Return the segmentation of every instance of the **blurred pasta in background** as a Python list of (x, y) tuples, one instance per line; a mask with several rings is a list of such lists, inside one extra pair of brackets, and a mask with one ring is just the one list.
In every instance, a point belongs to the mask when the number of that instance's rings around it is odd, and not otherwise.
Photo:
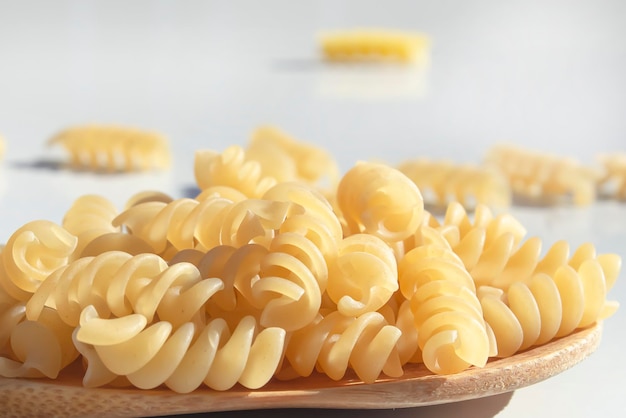
[(104, 171), (114, 172), (118, 171), (127, 172), (169, 168), (171, 161), (169, 146), (167, 139), (161, 134), (123, 126), (105, 125), (85, 125), (83, 126), (73, 126), (63, 130), (55, 135), (48, 141), (49, 145), (60, 145), (69, 153), (70, 159), (69, 166), (74, 169), (81, 170)]

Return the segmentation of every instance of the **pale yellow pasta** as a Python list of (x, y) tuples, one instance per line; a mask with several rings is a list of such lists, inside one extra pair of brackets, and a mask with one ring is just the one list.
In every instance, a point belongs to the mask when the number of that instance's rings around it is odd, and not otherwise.
[(246, 150), (247, 157), (260, 163), (263, 168), (263, 172), (274, 178), (279, 182), (300, 180), (321, 186), (324, 181), (327, 187), (335, 188), (339, 178), (339, 170), (337, 164), (331, 155), (323, 149), (296, 139), (276, 127), (270, 126), (261, 126), (254, 131)]
[(507, 145), (499, 145), (491, 148), (486, 155), (486, 161), (499, 167), (507, 178), (513, 193), (521, 198), (535, 200), (542, 202), (551, 202), (569, 198), (574, 204), (582, 206), (591, 204), (596, 199), (596, 185), (599, 175), (597, 171), (584, 166), (573, 159)]
[(478, 203), (491, 207), (505, 208), (510, 204), (511, 194), (508, 182), (499, 169), (486, 165), (459, 164), (444, 160), (415, 159), (402, 162), (397, 168), (415, 182), (424, 197), (425, 203), (438, 207), (444, 207), (452, 201), (458, 202), (467, 208), (474, 208)]
[(358, 233), (362, 232), (375, 235), (387, 242), (394, 242), (404, 240), (415, 232), (422, 222), (424, 215), (423, 199), (417, 186), (407, 177), (399, 171), (385, 164), (366, 162), (359, 162), (342, 177), (337, 190), (337, 198), (339, 207), (351, 233)]
[[(434, 374), (450, 374), (485, 365), (489, 357), (505, 357), (589, 326), (614, 314), (619, 304), (605, 297), (618, 278), (622, 259), (614, 254), (597, 254), (593, 244), (580, 245), (572, 255), (566, 241), (558, 241), (542, 255), (540, 238), (525, 239), (526, 228), (510, 214), (494, 215), (486, 204), (477, 204), (472, 218), (459, 200), (450, 203), (442, 220), (426, 211), (418, 184), (398, 169), (381, 163), (358, 163), (341, 178), (335, 190), (321, 190), (319, 179), (332, 173), (332, 162), (323, 154), (270, 128), (259, 128), (247, 152), (235, 146), (220, 154), (205, 150), (196, 155), (196, 173), (201, 191), (195, 198), (175, 198), (153, 189), (133, 194), (120, 213), (106, 198), (88, 194), (77, 199), (65, 214), (62, 227), (48, 221), (34, 221), (18, 229), (0, 249), (0, 377), (55, 377), (75, 360), (84, 364), (84, 386), (128, 385), (147, 390), (161, 385), (184, 394), (203, 386), (224, 391), (238, 384), (250, 389), (260, 388), (274, 378), (287, 379), (321, 373), (337, 381), (351, 372), (368, 384), (384, 376), (400, 378), (407, 363), (422, 363)], [(307, 168), (305, 154), (317, 163)]]
[(309, 376), (316, 368), (334, 380), (340, 380), (350, 367), (362, 381), (372, 383), (382, 374), (398, 378), (402, 373), (396, 348), (396, 343), (400, 337), (400, 330), (386, 321), (382, 315), (376, 312), (368, 312), (357, 317), (343, 316), (336, 310), (324, 316), (319, 315), (316, 321), (307, 327), (292, 334), (288, 341), (285, 355), (290, 365), (298, 376)]
[(60, 132), (49, 140), (49, 144), (54, 145), (58, 144), (64, 147), (70, 154), (71, 166), (78, 169), (83, 169), (117, 171), (131, 171), (168, 168), (170, 164), (170, 153), (167, 139), (160, 134), (128, 127), (103, 125), (87, 125), (71, 127)]
[(476, 296), (473, 280), (459, 259), (450, 248), (436, 243), (426, 243), (407, 252), (398, 264), (399, 284), (403, 295), (410, 301), (418, 336), (418, 341), (424, 363), (428, 369), (434, 373), (441, 374), (457, 373), (473, 365), (480, 367), (485, 365), (491, 351), (489, 337), (483, 318), (481, 306)]
[(118, 215), (113, 221), (113, 225), (124, 225), (130, 233), (140, 238), (150, 245), (156, 253), (164, 256), (170, 253), (197, 247), (207, 250), (219, 245), (233, 245), (237, 247), (253, 242), (268, 244), (275, 232), (292, 213), (303, 212), (299, 206), (291, 203), (257, 199), (245, 199), (236, 203), (220, 197), (209, 197), (201, 201), (189, 198), (175, 199), (168, 203), (157, 201), (143, 202), (130, 207)]
[(14, 232), (0, 254), (0, 286), (8, 294), (17, 300), (26, 301), (37, 289), (50, 273), (67, 263), (72, 256), (77, 244), (77, 238), (62, 227), (50, 221), (38, 220), (27, 223)]
[(211, 150), (200, 150), (195, 152), (194, 167), (194, 173), (197, 185), (201, 190), (216, 186), (226, 186), (234, 188), (250, 198), (257, 198), (262, 196), (264, 192), (276, 183), (275, 179), (264, 174), (260, 163), (249, 158), (242, 147), (233, 144), (221, 153)]
[(0, 136), (0, 158), (4, 157), (6, 147), (5, 140), (1, 134)]
[(386, 304), (398, 288), (398, 276), (396, 259), (392, 250), (385, 242), (375, 236), (366, 234), (354, 234), (343, 239), (339, 246), (338, 256), (330, 266), (327, 291), (329, 296), (337, 305), (337, 310), (342, 314), (348, 316), (358, 316), (367, 312), (376, 311)]
[(287, 218), (280, 226), (279, 233), (294, 232), (303, 235), (313, 242), (321, 251), (328, 263), (336, 256), (339, 242), (343, 239), (343, 231), (342, 226), (332, 206), (322, 193), (309, 184), (298, 182), (282, 182), (269, 189), (262, 198), (272, 201), (289, 202), (299, 205), (305, 211), (301, 213), (295, 213)]
[[(228, 390), (237, 383), (251, 389), (256, 389), (266, 384), (274, 374), (281, 361), (286, 332), (279, 328), (267, 328), (257, 331), (256, 319), (247, 316), (231, 331), (223, 320), (218, 318), (201, 327), (193, 323), (184, 323), (175, 328), (169, 322), (161, 321), (146, 326), (146, 320), (141, 315), (110, 319), (100, 318), (93, 307), (87, 307), (81, 316), (80, 326), (75, 335), (78, 345), (89, 357), (88, 367), (96, 363), (96, 369), (85, 375), (91, 379), (84, 382), (86, 386), (95, 386), (111, 380), (118, 375), (126, 376), (134, 386), (144, 389), (150, 389), (163, 384), (180, 393), (191, 392), (203, 384), (215, 390)], [(119, 329), (132, 331), (120, 337)], [(125, 321), (119, 326), (119, 321)]]
[(76, 254), (80, 255), (85, 247), (96, 238), (102, 235), (121, 231), (119, 227), (113, 226), (112, 221), (117, 216), (118, 211), (114, 204), (103, 196), (95, 195), (83, 195), (74, 201), (72, 205), (65, 214), (61, 225), (69, 232), (77, 237), (77, 241)]
[(0, 376), (9, 377), (41, 377), (56, 378), (59, 372), (78, 357), (78, 353), (72, 343), (71, 336), (73, 328), (62, 322), (54, 309), (47, 308), (42, 311), (37, 321), (26, 320), (24, 313), (23, 304), (20, 307), (16, 306), (4, 314), (2, 320), (3, 327), (0, 331), (0, 352), (4, 356), (0, 356)]
[(605, 155), (601, 155), (597, 158), (603, 169), (603, 173), (601, 177), (598, 181), (598, 186), (599, 192), (622, 200), (626, 199), (626, 152), (619, 152)]
[(328, 31), (319, 35), (319, 42), (324, 55), (327, 59), (336, 60), (390, 59), (405, 62), (424, 60), (427, 55), (430, 45), (430, 41), (424, 34), (385, 29), (356, 29), (354, 30)]
[(577, 329), (586, 327), (613, 314), (617, 308), (617, 302), (605, 300), (608, 287), (602, 263), (595, 259), (589, 259), (582, 262), (576, 269), (567, 264), (558, 267), (552, 275), (537, 273), (526, 281), (517, 281), (511, 284), (505, 292), (482, 291), (481, 302), (486, 320), (494, 331), (498, 346), (498, 356), (507, 357), (532, 346), (545, 344), (554, 338), (568, 335)]

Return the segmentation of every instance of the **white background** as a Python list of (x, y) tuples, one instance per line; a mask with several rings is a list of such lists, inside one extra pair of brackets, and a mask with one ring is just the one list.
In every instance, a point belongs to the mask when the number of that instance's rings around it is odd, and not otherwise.
[[(84, 193), (101, 193), (120, 206), (135, 192), (155, 188), (180, 198), (193, 189), (193, 151), (205, 148), (220, 150), (231, 144), (246, 145), (251, 131), (260, 124), (275, 124), (296, 137), (330, 150), (344, 172), (357, 160), (374, 158), (394, 163), (416, 156), (478, 162), (493, 143), (508, 141), (546, 152), (575, 157), (590, 165), (600, 152), (626, 151), (626, 2), (620, 1), (355, 1), (25, 1), (0, 1), (0, 132), (8, 146), (0, 166), (0, 242), (5, 242), (14, 230), (32, 219), (47, 219), (59, 222), (73, 200)], [(508, 395), (436, 407), (360, 412), (362, 417), (455, 416), (482, 417), (622, 416), (626, 414), (626, 385), (623, 381), (626, 316), (623, 308), (605, 324), (602, 346), (587, 361), (558, 376)], [(175, 161), (171, 171), (106, 176), (55, 169), (53, 164), (66, 158), (64, 151), (46, 146), (47, 139), (66, 126), (94, 122), (130, 125), (162, 132), (169, 138)], [(430, 68), (329, 66), (321, 62), (315, 38), (320, 30), (375, 26), (426, 32), (433, 41)], [(574, 246), (591, 240), (601, 252), (614, 252), (626, 257), (626, 203), (604, 201), (587, 208), (512, 207), (531, 234), (544, 238), (546, 247), (558, 239), (566, 239)], [(626, 286), (622, 276), (609, 297), (626, 301)], [(324, 411), (324, 415), (334, 417), (355, 415), (354, 411)], [(271, 411), (272, 416), (288, 416), (295, 411)], [(297, 411), (300, 416), (316, 416), (320, 411)], [(262, 416), (268, 411), (251, 411), (246, 416)]]

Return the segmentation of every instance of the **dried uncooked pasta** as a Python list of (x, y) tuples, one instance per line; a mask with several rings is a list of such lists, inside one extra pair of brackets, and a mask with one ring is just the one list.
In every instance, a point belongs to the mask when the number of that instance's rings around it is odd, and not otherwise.
[(359, 60), (383, 60), (388, 59), (402, 62), (423, 61), (427, 56), (430, 44), (429, 40), (424, 34), (381, 29), (355, 29), (357, 30), (328, 31), (319, 35), (319, 41), (323, 54), (327, 59), (344, 61)]
[(110, 171), (131, 171), (168, 168), (170, 164), (170, 153), (167, 139), (160, 134), (128, 127), (101, 125), (88, 125), (71, 127), (60, 132), (49, 140), (50, 145), (60, 144), (70, 153), (70, 166), (77, 169), (103, 170)]
[(494, 291), (490, 289), (479, 289), (480, 299), (485, 318), (494, 332), (498, 346), (498, 356), (507, 357), (532, 346), (544, 344), (556, 337), (561, 337), (572, 333), (575, 329), (587, 327), (600, 320), (612, 315), (617, 309), (617, 303), (605, 300), (607, 291), (612, 285), (613, 278), (606, 275), (604, 263), (607, 271), (613, 270), (620, 262), (613, 257), (601, 260), (593, 259), (584, 260), (577, 268), (567, 264), (559, 266), (555, 272), (549, 274), (542, 272), (536, 273), (529, 280), (513, 282), (505, 292), (497, 287)]
[(326, 150), (295, 139), (276, 127), (270, 126), (261, 126), (254, 131), (246, 150), (247, 157), (260, 163), (264, 173), (280, 182), (298, 180), (313, 184), (319, 184), (325, 181), (327, 187), (335, 188), (339, 178), (339, 170), (334, 159)]
[[(418, 333), (418, 341), (424, 363), (433, 372), (439, 374), (457, 373), (471, 366), (483, 367), (488, 360), (491, 350), (488, 332), (483, 319), (482, 310), (475, 292), (474, 282), (460, 260), (449, 247), (441, 245), (441, 240), (434, 240), (407, 252), (398, 264), (398, 278), (402, 294), (410, 301), (415, 323)], [(427, 235), (437, 235), (437, 231), (425, 225)]]
[[(202, 191), (194, 198), (173, 198), (154, 189), (133, 194), (120, 213), (105, 197), (90, 195), (79, 197), (65, 214), (62, 226), (43, 220), (30, 222), (18, 229), (0, 249), (0, 377), (55, 377), (75, 360), (83, 363), (85, 386), (125, 385), (148, 389), (163, 385), (183, 394), (202, 386), (225, 391), (237, 384), (256, 390), (272, 380), (305, 377), (317, 372), (337, 380), (353, 371), (363, 382), (374, 382), (382, 375), (400, 378), (407, 363), (422, 363), (435, 374), (449, 374), (484, 365), (489, 357), (504, 357), (586, 327), (613, 314), (619, 305), (605, 298), (620, 273), (621, 258), (614, 254), (597, 254), (592, 244), (581, 245), (570, 256), (568, 243), (559, 240), (542, 256), (539, 238), (525, 239), (526, 228), (508, 213), (494, 215), (486, 205), (477, 204), (472, 220), (460, 202), (451, 202), (442, 220), (424, 210), (422, 195), (416, 183), (398, 169), (379, 163), (358, 163), (341, 178), (336, 189), (321, 191), (317, 179), (330, 173), (327, 165), (317, 171), (299, 168), (303, 153), (315, 151), (284, 139), (262, 139), (247, 155), (242, 148), (229, 148), (222, 154), (204, 151), (196, 155), (196, 172)], [(255, 149), (261, 142), (274, 143), (290, 170), (269, 172), (270, 157)]]
[(435, 206), (444, 207), (451, 202), (455, 201), (460, 203), (467, 208), (474, 208), (478, 203), (491, 207), (505, 208), (510, 204), (511, 193), (508, 181), (498, 168), (486, 165), (458, 164), (446, 160), (436, 161), (425, 159), (403, 161), (397, 168), (414, 181), (422, 193), (426, 203)]
[(570, 199), (574, 204), (582, 206), (591, 204), (596, 199), (596, 184), (599, 174), (594, 170), (585, 166), (573, 159), (507, 145), (500, 145), (491, 148), (487, 153), (486, 161), (499, 167), (507, 178), (514, 195), (527, 199), (543, 202), (552, 202), (561, 199)]
[(603, 175), (598, 182), (598, 187), (601, 194), (605, 194), (622, 200), (626, 200), (626, 153), (621, 153), (619, 152), (608, 155), (599, 156), (599, 161), (603, 169)]
[(98, 195), (83, 195), (74, 201), (72, 205), (65, 214), (61, 225), (69, 232), (77, 237), (77, 241), (76, 254), (81, 255), (84, 248), (94, 240), (102, 235), (119, 232), (120, 228), (113, 225), (112, 221), (117, 216), (118, 212), (117, 208), (107, 199)]
[(77, 345), (88, 361), (88, 369), (84, 381), (85, 387), (98, 386), (112, 381), (118, 376), (125, 376), (133, 386), (144, 389), (151, 389), (163, 384), (180, 393), (190, 392), (203, 384), (215, 390), (226, 390), (239, 383), (248, 388), (255, 389), (263, 386), (271, 379), (281, 361), (286, 331), (279, 328), (266, 328), (256, 332), (258, 327), (254, 317), (246, 317), (231, 331), (223, 319), (215, 318), (202, 327), (188, 321), (175, 329), (168, 321), (160, 321), (147, 325), (145, 317), (137, 314), (119, 318), (101, 318), (93, 307), (89, 307), (81, 314), (81, 322), (74, 336)]
[(268, 189), (276, 183), (275, 179), (264, 174), (260, 163), (247, 157), (244, 148), (233, 144), (222, 153), (212, 150), (199, 150), (195, 152), (194, 167), (194, 174), (198, 186), (201, 190), (216, 186), (226, 186), (234, 188), (250, 198), (259, 198)]
[(359, 162), (342, 177), (337, 190), (337, 199), (339, 207), (351, 233), (363, 232), (375, 235), (388, 242), (402, 241), (415, 232), (423, 220), (424, 210), (422, 195), (416, 185), (407, 177), (398, 170), (384, 164), (367, 162)]

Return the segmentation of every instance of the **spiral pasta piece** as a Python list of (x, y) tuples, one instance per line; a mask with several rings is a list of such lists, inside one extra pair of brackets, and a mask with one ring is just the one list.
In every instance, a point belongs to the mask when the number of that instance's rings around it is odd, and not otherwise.
[(508, 145), (500, 145), (491, 148), (487, 154), (486, 161), (499, 167), (507, 178), (514, 194), (527, 199), (542, 201), (552, 201), (564, 198), (570, 198), (574, 204), (582, 206), (591, 204), (596, 199), (596, 183), (598, 179), (598, 173), (594, 170), (588, 168), (574, 160), (536, 151), (524, 149)]
[(397, 242), (407, 238), (416, 231), (424, 218), (424, 209), (422, 196), (416, 185), (407, 177), (398, 170), (386, 165), (377, 163), (362, 162), (357, 164), (342, 177), (337, 190), (337, 198), (339, 206), (349, 229), (353, 233), (363, 232), (374, 235), (388, 242)]
[(171, 246), (175, 252), (186, 249), (200, 247), (207, 250), (219, 245), (232, 245), (237, 247), (253, 242), (265, 243), (267, 246), (274, 234), (274, 230), (279, 229), (284, 220), (293, 213), (301, 211), (297, 206), (288, 202), (280, 202), (257, 199), (246, 199), (236, 203), (220, 197), (211, 197), (200, 201), (188, 198), (176, 199), (168, 203), (155, 201), (140, 203), (125, 210), (113, 220), (113, 225), (124, 225), (134, 235), (142, 239), (152, 247), (157, 254), (164, 256)]
[(253, 133), (245, 153), (250, 159), (258, 161), (263, 166), (263, 172), (280, 182), (291, 181), (302, 181), (317, 185), (325, 180), (327, 187), (335, 187), (339, 179), (339, 170), (337, 164), (329, 153), (323, 149), (304, 142), (297, 140), (281, 130), (272, 126), (260, 126)]
[(596, 259), (586, 259), (576, 269), (567, 264), (558, 267), (552, 275), (538, 273), (526, 282), (518, 281), (510, 285), (506, 291), (480, 289), (481, 301), (485, 318), (495, 333), (498, 346), (498, 356), (506, 357), (533, 346), (545, 344), (553, 339), (567, 335), (577, 329), (586, 327), (613, 314), (617, 308), (617, 302), (605, 300), (608, 287), (602, 263)]
[(408, 62), (424, 60), (429, 48), (429, 39), (422, 34), (380, 29), (355, 29), (357, 30), (329, 31), (321, 34), (319, 40), (323, 54), (329, 60), (393, 59), (402, 62)]
[(118, 212), (117, 208), (107, 199), (98, 195), (84, 195), (75, 200), (63, 217), (62, 226), (69, 232), (77, 237), (77, 241), (76, 254), (80, 255), (85, 247), (96, 238), (106, 234), (119, 232), (121, 228), (113, 226), (112, 220), (117, 216)]
[(466, 208), (474, 208), (478, 203), (490, 207), (508, 207), (511, 199), (511, 193), (508, 181), (502, 174), (499, 169), (487, 165), (457, 164), (450, 161), (433, 161), (425, 159), (407, 160), (398, 166), (399, 170), (416, 183), (422, 194), (426, 203), (434, 206), (443, 207), (454, 201), (458, 202)]
[(275, 179), (264, 174), (260, 163), (247, 157), (244, 148), (234, 145), (229, 147), (221, 154), (212, 150), (204, 150), (196, 151), (194, 162), (194, 174), (198, 187), (202, 190), (215, 186), (228, 186), (240, 191), (249, 198), (258, 198), (268, 189), (276, 183)]
[(106, 170), (113, 171), (131, 171), (168, 168), (170, 164), (170, 155), (169, 146), (166, 138), (160, 134), (128, 127), (99, 125), (88, 125), (71, 127), (60, 132), (49, 140), (50, 145), (60, 144), (70, 153), (71, 166), (78, 169)]
[[(269, 381), (281, 362), (286, 332), (279, 328), (266, 328), (259, 330), (255, 319), (249, 316), (242, 319), (232, 332), (224, 320), (217, 318), (201, 328), (192, 323), (185, 323), (176, 328), (166, 321), (160, 321), (146, 326), (146, 321), (141, 314), (126, 318), (103, 319), (92, 306), (83, 311), (75, 339), (82, 350), (91, 357), (88, 366), (95, 364), (95, 370), (88, 370), (85, 377), (91, 379), (84, 384), (92, 387), (102, 379), (96, 373), (105, 374), (105, 382), (114, 375), (124, 375), (136, 387), (150, 389), (162, 384), (179, 393), (189, 393), (203, 384), (215, 390), (228, 390), (237, 383), (251, 389), (259, 388)], [(128, 331), (123, 339), (118, 337), (119, 328)]]
[(389, 324), (379, 312), (368, 312), (357, 317), (350, 317), (342, 315), (336, 310), (323, 317), (319, 316), (310, 326), (293, 333), (288, 341), (285, 356), (298, 375), (307, 377), (316, 368), (334, 380), (343, 378), (348, 369), (352, 369), (362, 381), (369, 383), (374, 382), (382, 373), (394, 377), (399, 377), (402, 373), (396, 348), (396, 344), (401, 334), (399, 329)]
[(46, 280), (27, 304), (27, 317), (32, 320), (37, 320), (45, 306), (51, 306), (55, 308), (63, 322), (74, 327), (78, 325), (81, 312), (88, 306), (93, 306), (102, 317), (129, 315), (133, 313), (140, 314), (150, 321), (156, 316), (176, 326), (181, 323), (197, 320), (202, 321), (204, 317), (204, 304), (224, 286), (220, 279), (212, 278), (202, 279), (197, 268), (192, 263), (180, 263), (170, 266), (158, 255), (147, 253), (135, 256), (119, 251), (112, 251), (93, 257), (83, 257), (56, 271)]
[(397, 264), (393, 251), (385, 242), (375, 236), (364, 234), (356, 234), (347, 237), (341, 242), (338, 255), (330, 269), (327, 292), (329, 296), (336, 304), (339, 312), (347, 316), (358, 316), (367, 312), (376, 311), (386, 304), (398, 288)]
[(27, 223), (14, 232), (0, 254), (0, 287), (4, 288), (5, 292), (17, 300), (26, 301), (37, 289), (42, 282), (56, 269), (66, 264), (73, 254), (77, 244), (77, 238), (62, 227), (50, 221), (39, 220)]
[(612, 196), (618, 199), (625, 200), (626, 198), (626, 153), (618, 153), (620, 152), (607, 155), (600, 155), (598, 158), (600, 164), (603, 170), (602, 176), (598, 179), (597, 187), (600, 193)]
[(475, 293), (474, 282), (460, 260), (449, 247), (428, 243), (411, 250), (404, 255), (398, 265), (400, 289), (405, 297), (411, 301), (411, 307), (418, 333), (418, 342), (426, 367), (434, 373), (441, 374), (457, 373), (466, 369), (472, 365), (481, 367), (486, 364), (490, 351), (490, 343), (480, 304)]

